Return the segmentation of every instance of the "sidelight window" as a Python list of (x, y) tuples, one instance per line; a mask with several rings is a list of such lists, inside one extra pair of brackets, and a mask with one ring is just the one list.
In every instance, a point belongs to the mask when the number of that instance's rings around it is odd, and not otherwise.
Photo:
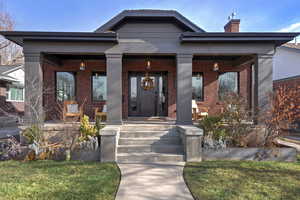
[(92, 95), (93, 101), (103, 101), (107, 100), (107, 81), (106, 74), (104, 73), (96, 73), (96, 72), (92, 74)]

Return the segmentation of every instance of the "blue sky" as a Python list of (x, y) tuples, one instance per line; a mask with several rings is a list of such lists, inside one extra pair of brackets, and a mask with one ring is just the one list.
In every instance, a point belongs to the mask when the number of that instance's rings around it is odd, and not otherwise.
[(124, 9), (171, 9), (176, 10), (191, 20), (206, 31), (223, 31), (223, 27), (227, 20), (228, 15), (234, 10), (237, 14), (237, 18), (241, 18), (241, 31), (300, 31), (300, 0), (125, 0), (45, 0), (3, 0), (4, 4), (4, 9), (12, 15), (16, 23), (16, 30), (33, 31), (92, 31)]

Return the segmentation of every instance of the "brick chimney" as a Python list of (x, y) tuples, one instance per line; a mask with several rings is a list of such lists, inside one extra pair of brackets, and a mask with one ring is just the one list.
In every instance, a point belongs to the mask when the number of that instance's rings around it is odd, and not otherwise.
[(231, 19), (224, 27), (225, 32), (239, 32), (240, 19)]

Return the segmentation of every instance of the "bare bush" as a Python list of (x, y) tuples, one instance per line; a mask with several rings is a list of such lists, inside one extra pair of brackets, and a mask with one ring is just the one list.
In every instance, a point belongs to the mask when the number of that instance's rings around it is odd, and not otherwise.
[(276, 89), (270, 96), (270, 100), (271, 104), (270, 108), (266, 111), (260, 116), (260, 121), (265, 123), (267, 129), (267, 133), (265, 141), (265, 146), (272, 146), (276, 145), (274, 142), (276, 138), (289, 134), (289, 129), (295, 128), (295, 124), (300, 118), (300, 86), (296, 85), (288, 87), (286, 86), (281, 86)]

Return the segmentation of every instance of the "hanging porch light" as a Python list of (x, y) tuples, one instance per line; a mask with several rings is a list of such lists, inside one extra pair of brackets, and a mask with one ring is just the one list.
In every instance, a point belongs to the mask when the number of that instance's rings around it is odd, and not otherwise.
[(219, 71), (219, 66), (218, 62), (214, 62), (213, 67), (213, 71), (215, 71), (215, 72)]
[(145, 77), (142, 81), (141, 83), (141, 87), (145, 90), (150, 90), (154, 88), (154, 80), (150, 77), (148, 72), (151, 68), (151, 63), (149, 59), (148, 60), (146, 66), (146, 72)]
[(86, 69), (86, 65), (83, 59), (82, 59), (80, 63), (80, 70), (83, 71)]

